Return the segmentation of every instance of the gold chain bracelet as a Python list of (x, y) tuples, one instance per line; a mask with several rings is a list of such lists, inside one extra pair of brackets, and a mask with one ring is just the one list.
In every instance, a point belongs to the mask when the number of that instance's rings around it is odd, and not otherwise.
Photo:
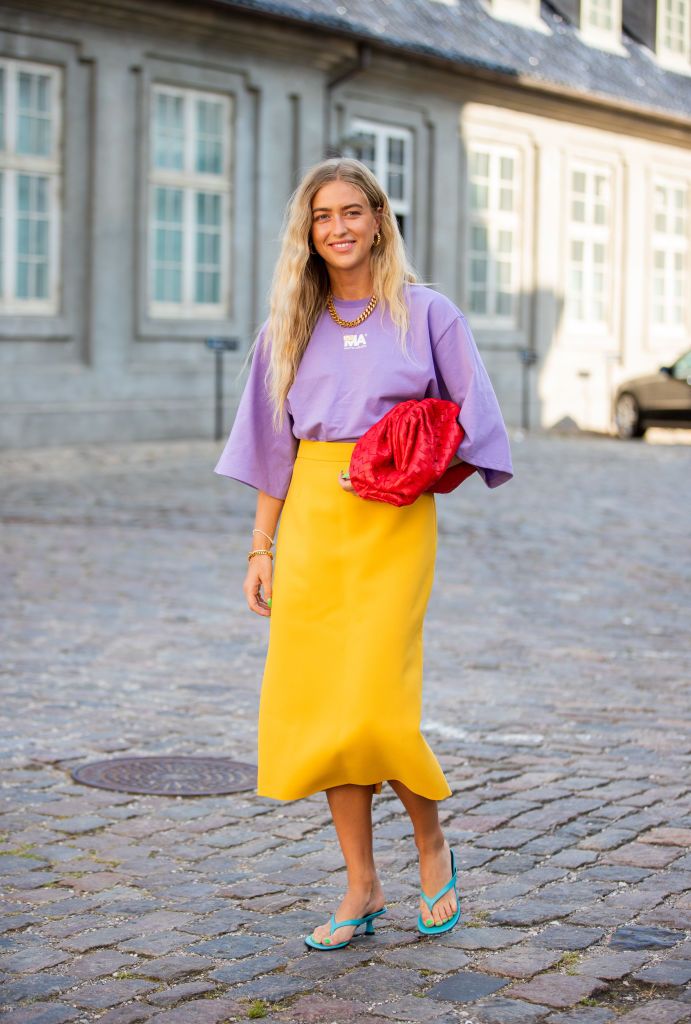
[(268, 555), (273, 561), (273, 556), (272, 552), (268, 549), (257, 549), (248, 553), (248, 561), (254, 557), (258, 555)]

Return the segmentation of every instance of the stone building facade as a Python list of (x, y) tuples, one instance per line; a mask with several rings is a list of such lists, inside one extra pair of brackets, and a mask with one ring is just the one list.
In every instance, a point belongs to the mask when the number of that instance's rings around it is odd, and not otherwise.
[(226, 356), (226, 426), (239, 393), (242, 357), (263, 317), (285, 204), (303, 170), (326, 155), (353, 153), (368, 162), (390, 193), (413, 261), (423, 279), (450, 295), (467, 314), (509, 423), (548, 427), (568, 416), (585, 429), (609, 430), (612, 392), (620, 380), (669, 362), (691, 346), (691, 0), (332, 0), (65, 0), (22, 0), (0, 6), (0, 397), (2, 446), (209, 436), (213, 428), (213, 359), (204, 338), (237, 338), (239, 350)]

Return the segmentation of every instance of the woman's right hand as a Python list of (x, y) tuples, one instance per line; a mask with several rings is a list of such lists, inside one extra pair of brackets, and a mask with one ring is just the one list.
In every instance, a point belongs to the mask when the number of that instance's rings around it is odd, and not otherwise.
[(258, 555), (249, 560), (248, 570), (243, 587), (249, 609), (257, 614), (264, 616), (270, 616), (272, 610), (266, 600), (272, 597), (272, 570), (273, 566), (272, 559), (267, 555)]

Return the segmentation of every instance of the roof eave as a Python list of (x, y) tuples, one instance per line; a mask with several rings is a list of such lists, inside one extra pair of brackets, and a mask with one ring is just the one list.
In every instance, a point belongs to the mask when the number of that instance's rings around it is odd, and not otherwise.
[(300, 18), (279, 10), (271, 11), (260, 9), (250, 0), (202, 0), (209, 5), (226, 9), (232, 8), (296, 27), (327, 29), (338, 37), (354, 42), (365, 42), (383, 52), (395, 55), (410, 54), (437, 67), (463, 74), (470, 74), (489, 82), (502, 85), (517, 84), (529, 91), (603, 110), (608, 109), (660, 126), (687, 130), (691, 124), (691, 118), (655, 107), (645, 106), (600, 93), (587, 92), (524, 75), (507, 66), (465, 56), (454, 51), (444, 51), (432, 46), (421, 45), (416, 47), (399, 40), (383, 39), (374, 32), (358, 31), (357, 27), (345, 25), (339, 19), (321, 15), (310, 18)]

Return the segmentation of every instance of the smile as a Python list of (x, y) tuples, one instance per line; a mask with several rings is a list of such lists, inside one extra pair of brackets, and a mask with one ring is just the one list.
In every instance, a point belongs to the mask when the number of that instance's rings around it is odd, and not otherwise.
[(349, 241), (330, 243), (330, 247), (338, 251), (344, 252), (348, 251), (356, 244), (354, 240), (349, 240)]

